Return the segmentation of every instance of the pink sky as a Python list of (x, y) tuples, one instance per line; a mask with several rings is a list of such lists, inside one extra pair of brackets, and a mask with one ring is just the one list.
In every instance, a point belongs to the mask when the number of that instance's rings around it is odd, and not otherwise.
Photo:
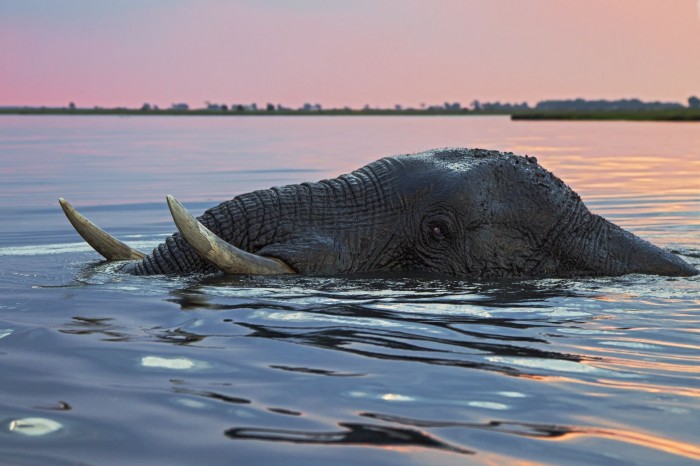
[(690, 95), (700, 95), (700, 14), (697, 0), (197, 0), (122, 0), (113, 2), (24, 0), (0, 3), (0, 105), (37, 105), (64, 106), (72, 100), (79, 106), (140, 106), (144, 101), (166, 107), (175, 102), (186, 102), (197, 108), (207, 100), (220, 103), (280, 103), (295, 107), (309, 101), (328, 107), (439, 104), (450, 100), (468, 104), (473, 100), (530, 101), (558, 98), (632, 98), (685, 102)]

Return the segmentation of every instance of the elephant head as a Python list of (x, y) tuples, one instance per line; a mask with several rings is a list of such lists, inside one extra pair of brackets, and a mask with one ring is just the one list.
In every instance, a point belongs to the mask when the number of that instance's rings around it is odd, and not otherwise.
[(641, 239), (589, 211), (576, 193), (532, 158), (486, 150), (446, 149), (382, 159), (334, 179), (273, 188), (240, 195), (206, 211), (197, 221), (171, 196), (167, 199), (180, 233), (174, 234), (147, 256), (122, 244), (90, 223), (62, 199), (61, 203), (69, 219), (85, 239), (108, 259), (131, 260), (123, 269), (134, 274), (168, 274), (188, 272), (267, 273), (292, 273), (326, 275), (400, 271), (423, 272), (462, 278), (591, 276), (642, 273), (675, 276), (698, 274), (697, 270), (672, 254)]

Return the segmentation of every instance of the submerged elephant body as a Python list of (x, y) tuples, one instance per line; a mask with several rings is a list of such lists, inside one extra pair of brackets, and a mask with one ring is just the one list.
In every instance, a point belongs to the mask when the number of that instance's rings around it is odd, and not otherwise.
[[(679, 258), (660, 249), (590, 212), (576, 193), (532, 158), (486, 150), (447, 149), (381, 159), (353, 172), (334, 179), (267, 189), (238, 196), (206, 211), (199, 219), (204, 226), (227, 243), (241, 250), (286, 264), (287, 270), (302, 274), (329, 275), (400, 271), (425, 272), (462, 278), (583, 276), (646, 273), (664, 275), (692, 275), (698, 272)], [(213, 273), (221, 268), (216, 261), (189, 246), (193, 241), (176, 232), (149, 255), (125, 265), (124, 270), (138, 275), (200, 272)]]

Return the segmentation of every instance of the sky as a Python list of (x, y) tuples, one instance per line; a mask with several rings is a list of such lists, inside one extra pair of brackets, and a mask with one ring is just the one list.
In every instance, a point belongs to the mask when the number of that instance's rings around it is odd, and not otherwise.
[(276, 104), (296, 107), (308, 102), (330, 107), (380, 107), (432, 105), (455, 101), (467, 105), (474, 100), (536, 103), (540, 100), (574, 98), (600, 99), (636, 98), (687, 103), (688, 96), (700, 94), (700, 0), (118, 0), (25, 0), (0, 2), (0, 105), (65, 106), (72, 101), (79, 107), (138, 107), (147, 102), (165, 107), (180, 101), (199, 108), (206, 102)]

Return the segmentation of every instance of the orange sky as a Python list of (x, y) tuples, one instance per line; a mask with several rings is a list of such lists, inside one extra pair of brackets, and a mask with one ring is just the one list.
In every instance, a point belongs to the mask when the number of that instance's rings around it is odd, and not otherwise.
[(305, 102), (320, 103), (325, 107), (439, 104), (448, 101), (536, 101), (555, 98), (631, 98), (685, 102), (690, 95), (700, 95), (700, 16), (698, 0), (210, 0), (122, 0), (113, 2), (26, 0), (0, 3), (0, 105), (65, 105), (72, 100), (79, 106), (139, 106), (146, 101), (166, 107), (177, 101), (200, 107), (206, 100), (223, 103), (280, 103), (295, 107)]

